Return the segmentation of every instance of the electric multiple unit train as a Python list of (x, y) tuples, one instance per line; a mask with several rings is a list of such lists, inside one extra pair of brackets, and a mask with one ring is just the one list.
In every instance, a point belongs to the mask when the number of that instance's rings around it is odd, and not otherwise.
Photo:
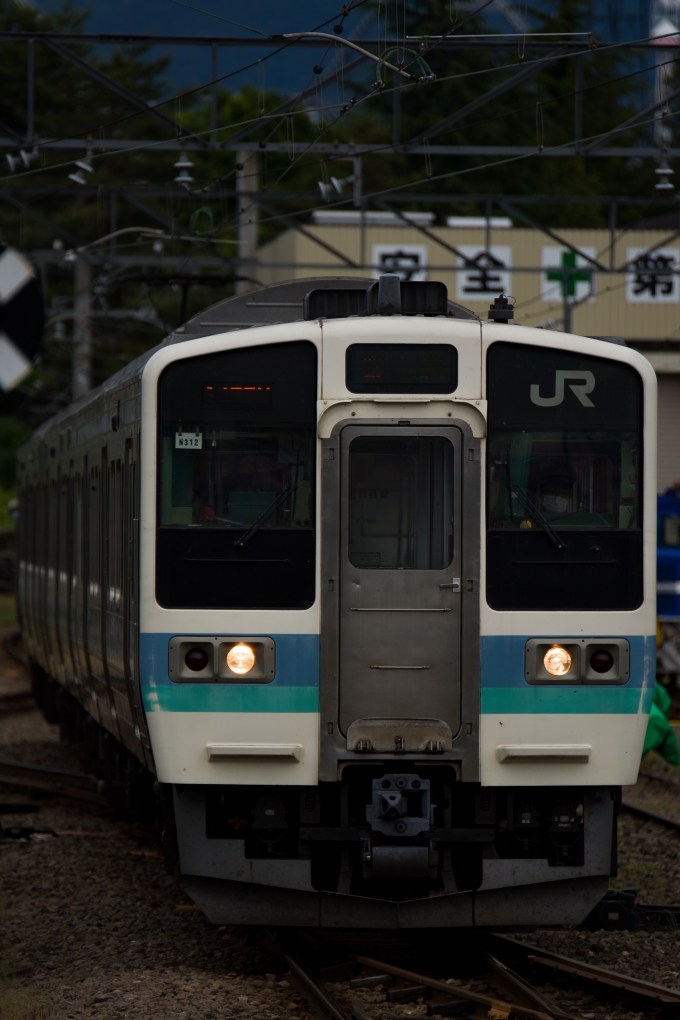
[(56, 692), (62, 720), (82, 716), (97, 739), (110, 789), (122, 789), (132, 773), (155, 777), (187, 892), (213, 922), (366, 928), (503, 926), (578, 923), (600, 902), (616, 869), (616, 817), (621, 785), (635, 783), (655, 678), (656, 380), (649, 361), (614, 338), (588, 338), (510, 324), (501, 299), (487, 322), (449, 300), (442, 283), (402, 283), (389, 273), (377, 281), (326, 278), (276, 285), (219, 302), (39, 429), (19, 453), (19, 608), (38, 690)]

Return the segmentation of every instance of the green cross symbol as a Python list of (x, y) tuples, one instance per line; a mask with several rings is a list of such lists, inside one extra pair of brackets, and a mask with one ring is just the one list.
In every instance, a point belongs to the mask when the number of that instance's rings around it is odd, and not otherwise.
[(576, 269), (576, 253), (572, 251), (566, 251), (561, 253), (561, 261), (562, 269), (556, 269), (546, 273), (546, 280), (559, 282), (561, 286), (562, 297), (575, 297), (577, 281), (590, 282), (591, 275), (589, 270), (581, 269)]

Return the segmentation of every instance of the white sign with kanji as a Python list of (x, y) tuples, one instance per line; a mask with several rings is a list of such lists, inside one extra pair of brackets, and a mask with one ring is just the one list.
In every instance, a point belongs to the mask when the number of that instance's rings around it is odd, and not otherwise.
[(457, 299), (464, 304), (476, 301), (488, 302), (502, 293), (509, 294), (511, 289), (511, 275), (508, 270), (511, 264), (511, 246), (493, 245), (487, 250), (483, 247), (467, 245), (458, 245), (458, 250), (463, 257), (458, 260), (459, 267), (464, 267), (457, 272)]
[(400, 244), (373, 244), (372, 251), (373, 278), (377, 279), (384, 273), (396, 273), (400, 278), (402, 282), (413, 281), (423, 281), (427, 279), (427, 249), (426, 245)]
[(626, 300), (631, 303), (678, 303), (680, 299), (680, 286), (678, 274), (680, 270), (680, 248), (660, 248), (650, 252), (642, 248), (627, 248), (626, 258), (629, 270), (626, 276)]
[[(541, 276), (541, 298), (544, 302), (561, 303), (566, 299), (573, 303), (593, 299), (595, 292), (595, 275), (589, 271), (592, 265), (587, 259), (567, 248), (551, 246), (542, 248), (541, 266), (545, 269)], [(580, 251), (591, 258), (596, 258), (595, 247), (581, 246)]]

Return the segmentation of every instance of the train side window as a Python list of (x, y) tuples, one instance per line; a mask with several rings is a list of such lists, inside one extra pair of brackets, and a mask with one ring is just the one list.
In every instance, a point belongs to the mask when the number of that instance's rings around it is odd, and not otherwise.
[(663, 518), (663, 544), (666, 546), (680, 546), (680, 518), (672, 513)]
[(89, 497), (87, 501), (88, 511), (88, 601), (98, 603), (100, 594), (100, 576), (101, 572), (100, 555), (100, 510), (99, 471), (97, 467), (91, 467), (90, 474)]
[(119, 459), (111, 461), (109, 475), (109, 488), (108, 492), (109, 506), (109, 513), (108, 578), (108, 603), (110, 607), (119, 607), (121, 603), (122, 563), (122, 502), (121, 463)]
[(642, 600), (642, 431), (642, 380), (631, 366), (602, 358), (534, 346), (498, 342), (489, 348), (487, 370), (489, 411), (487, 499), (487, 600), (495, 609), (633, 609)]
[(156, 594), (161, 606), (185, 608), (306, 608), (314, 601), (317, 355), (315, 346), (307, 341), (246, 348), (177, 361), (163, 372), (159, 384), (158, 518)]

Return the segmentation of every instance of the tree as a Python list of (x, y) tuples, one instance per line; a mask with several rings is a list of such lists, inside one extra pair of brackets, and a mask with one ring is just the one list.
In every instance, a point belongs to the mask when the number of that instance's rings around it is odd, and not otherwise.
[[(30, 214), (33, 210), (82, 242), (91, 242), (116, 228), (161, 226), (173, 239), (163, 241), (164, 251), (180, 257), (207, 252), (221, 260), (223, 287), (168, 283), (150, 237), (132, 233), (119, 240), (117, 251), (148, 255), (153, 263), (144, 272), (108, 265), (105, 246), (95, 263), (93, 335), (95, 383), (162, 339), (168, 330), (220, 297), (231, 295), (239, 209), (235, 195), (236, 153), (228, 150), (188, 150), (194, 181), (189, 193), (175, 185), (177, 152), (152, 149), (102, 154), (101, 138), (159, 141), (177, 135), (153, 115), (141, 111), (38, 40), (35, 44), (36, 130), (41, 138), (89, 137), (94, 173), (87, 176), (88, 189), (68, 181), (72, 159), (49, 147), (40, 151), (40, 172), (28, 177), (0, 173), (1, 232), (4, 239), (30, 253), (52, 246), (56, 232)], [(294, 157), (268, 149), (271, 142), (346, 142), (391, 144), (395, 77), (383, 68), (384, 89), (373, 89), (377, 65), (366, 63), (355, 76), (317, 96), (320, 106), (333, 104), (344, 86), (342, 104), (325, 111), (299, 102), (289, 114), (274, 115), (285, 99), (272, 89), (262, 95), (247, 83), (238, 92), (218, 89), (218, 122), (221, 141), (245, 129), (247, 142), (260, 144), (260, 186), (276, 195), (277, 206), (306, 220), (311, 203), (322, 204), (317, 181), (349, 174), (348, 163), (310, 154)], [(538, 155), (512, 162), (466, 157), (419, 156), (377, 153), (363, 158), (363, 187), (366, 194), (414, 183), (413, 193), (428, 196), (446, 191), (458, 197), (434, 207), (439, 215), (480, 212), (469, 196), (480, 193), (541, 195), (654, 194), (654, 166), (621, 159)], [(534, 75), (434, 137), (433, 142), (534, 146), (547, 148), (574, 141), (576, 59), (572, 55), (542, 64)], [(522, 62), (513, 51), (426, 49), (421, 56), (431, 67), (436, 80), (399, 88), (402, 141), (415, 138), (536, 59), (533, 52)], [(51, 318), (40, 364), (31, 378), (13, 394), (0, 396), (0, 413), (14, 413), (32, 426), (71, 399), (73, 269), (65, 262), (43, 272)], [(639, 69), (620, 55), (595, 50), (583, 52), (583, 137), (596, 135), (627, 119), (648, 84), (644, 75), (623, 76)], [(151, 58), (143, 47), (115, 47), (106, 56), (84, 43), (68, 43), (69, 50), (150, 103), (168, 96), (165, 58)], [(26, 147), (26, 44), (4, 41), (0, 66), (0, 131), (17, 136), (16, 151)], [(51, 14), (10, 0), (0, 0), (0, 31), (80, 32), (86, 17), (68, 1)], [(588, 30), (592, 17), (592, 0), (558, 0), (547, 10), (532, 13), (536, 29), (546, 32)], [(209, 135), (208, 91), (200, 89), (161, 109), (202, 140)], [(606, 221), (602, 207), (555, 204), (533, 207), (533, 218), (549, 225), (602, 226)], [(436, 36), (451, 29), (447, 6), (439, 0), (411, 0), (407, 12), (409, 33)], [(259, 233), (262, 244), (287, 227), (273, 216), (264, 215)], [(134, 203), (113, 194), (133, 184), (146, 190)], [(410, 69), (420, 66), (413, 52), (390, 55)], [(486, 24), (478, 17), (465, 21), (463, 32), (483, 32)], [(2, 188), (9, 188), (27, 209), (21, 211), (3, 197)], [(621, 142), (634, 143), (648, 127), (621, 136)], [(86, 156), (86, 147), (73, 151), (73, 159)], [(426, 197), (419, 205), (434, 208)]]

